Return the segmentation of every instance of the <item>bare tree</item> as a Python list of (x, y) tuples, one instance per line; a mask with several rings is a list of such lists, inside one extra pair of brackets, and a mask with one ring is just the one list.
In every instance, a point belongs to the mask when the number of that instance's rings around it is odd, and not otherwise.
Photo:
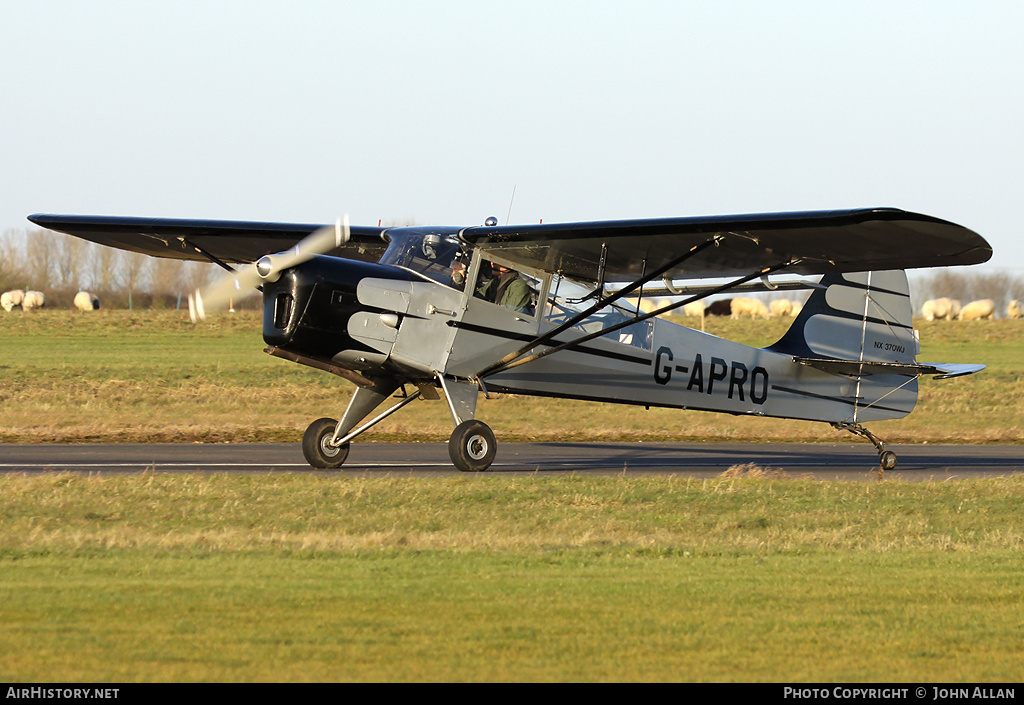
[(25, 286), (36, 289), (50, 289), (54, 266), (56, 233), (42, 229), (30, 229), (25, 232), (25, 273), (26, 279)]
[(185, 265), (182, 260), (162, 258), (150, 258), (148, 262), (149, 292), (153, 295), (155, 301), (159, 297), (176, 294), (180, 289), (179, 282)]
[(87, 241), (64, 234), (55, 234), (53, 238), (53, 279), (50, 285), (54, 288), (66, 290), (78, 290), (83, 284), (83, 275), (88, 254)]
[(23, 246), (24, 232), (11, 229), (7, 229), (0, 237), (0, 289), (6, 290), (24, 287), (26, 277), (25, 270), (25, 262), (23, 254)]
[(132, 305), (132, 295), (140, 291), (144, 276), (147, 256), (127, 251), (119, 251), (117, 269), (121, 286), (129, 296), (129, 305)]
[(93, 251), (90, 261), (92, 271), (89, 286), (100, 292), (110, 292), (114, 289), (117, 278), (116, 270), (118, 259), (118, 250), (110, 247), (100, 246)]
[(202, 262), (190, 261), (185, 266), (180, 282), (183, 290), (188, 293), (205, 286), (211, 282), (216, 274), (223, 271), (214, 265)]

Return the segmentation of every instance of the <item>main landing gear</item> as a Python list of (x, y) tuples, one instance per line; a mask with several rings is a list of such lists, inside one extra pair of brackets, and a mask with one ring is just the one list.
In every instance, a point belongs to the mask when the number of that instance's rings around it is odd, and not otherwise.
[[(403, 385), (393, 380), (377, 380), (373, 387), (357, 387), (341, 420), (322, 418), (311, 423), (305, 432), (302, 443), (303, 456), (312, 467), (320, 469), (336, 469), (341, 467), (347, 458), (351, 440), (377, 423), (419, 397), (438, 398), (437, 391), (432, 385), (421, 384), (416, 392), (401, 397), (399, 402), (357, 428), (355, 426), (396, 390)], [(497, 446), (494, 434), (486, 424), (473, 418), (476, 404), (477, 387), (438, 376), (438, 382), (444, 391), (455, 426), (448, 443), (449, 455), (454, 466), (462, 472), (482, 472), (488, 469), (495, 458)]]
[(866, 438), (874, 445), (879, 455), (879, 470), (883, 472), (889, 470), (893, 470), (897, 467), (898, 461), (896, 454), (892, 451), (886, 449), (883, 442), (860, 424), (843, 422), (830, 424), (838, 430), (844, 430)]

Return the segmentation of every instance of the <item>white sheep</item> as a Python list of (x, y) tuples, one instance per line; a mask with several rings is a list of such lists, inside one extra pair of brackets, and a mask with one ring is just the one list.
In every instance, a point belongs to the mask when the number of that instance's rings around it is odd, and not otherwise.
[(774, 299), (769, 304), (769, 309), (771, 316), (776, 317), (791, 316), (793, 305), (791, 301), (787, 299)]
[(705, 310), (705, 304), (704, 300), (697, 300), (684, 305), (683, 308), (683, 313), (685, 316), (696, 317), (703, 317)]
[(24, 310), (28, 311), (38, 308), (42, 308), (45, 304), (45, 297), (43, 293), (38, 291), (26, 291), (24, 297), (22, 305)]
[(3, 293), (0, 297), (0, 305), (5, 311), (10, 312), (16, 307), (22, 305), (24, 298), (24, 292), (21, 290), (12, 290)]
[(731, 318), (735, 319), (744, 316), (748, 316), (752, 318), (769, 318), (769, 313), (768, 308), (761, 300), (745, 297), (738, 297), (731, 300)]
[(959, 320), (977, 320), (993, 318), (995, 310), (993, 299), (985, 299), (971, 302), (963, 307), (960, 312)]
[(947, 316), (947, 320), (955, 320), (959, 319), (962, 308), (961, 302), (959, 300), (949, 299), (949, 311)]
[(928, 321), (932, 321), (935, 320), (935, 300), (927, 300), (922, 306), (921, 314), (924, 319)]
[(79, 291), (74, 298), (74, 306), (80, 310), (87, 311), (96, 310), (100, 308), (100, 301), (98, 297), (86, 291)]
[(952, 320), (955, 318), (951, 315), (952, 305), (952, 301), (947, 298), (940, 298), (938, 299), (926, 301), (922, 308), (922, 316), (927, 320)]
[(1024, 312), (1022, 312), (1022, 308), (1019, 300), (1010, 300), (1007, 306), (1006, 313), (1006, 317), (1009, 319), (1019, 319), (1024, 317)]
[(796, 301), (792, 301), (792, 307), (790, 315), (795, 318), (799, 315), (802, 310), (803, 306), (802, 302)]
[[(669, 298), (657, 298), (653, 299), (650, 299), (650, 309), (641, 309), (648, 312), (661, 309), (672, 304), (674, 302)], [(674, 309), (660, 315), (660, 317), (667, 317), (678, 313), (678, 309)]]

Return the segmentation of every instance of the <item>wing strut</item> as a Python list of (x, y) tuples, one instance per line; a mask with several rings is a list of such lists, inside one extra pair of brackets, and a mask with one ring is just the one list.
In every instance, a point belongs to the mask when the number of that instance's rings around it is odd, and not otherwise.
[[(686, 252), (648, 275), (643, 276), (629, 285), (606, 297), (600, 299), (589, 308), (543, 334), (484, 369), (476, 375), (477, 379), (496, 373), (510, 363), (536, 347), (541, 345), (605, 307), (626, 296), (690, 258), (712, 245), (716, 246), (724, 239), (722, 235), (717, 235), (691, 248)], [(603, 287), (604, 267), (607, 250), (603, 248), (602, 253), (600, 277), (603, 283), (594, 291), (601, 291)], [(633, 318), (629, 325), (645, 319)], [(610, 332), (606, 329), (603, 333)]]
[(780, 270), (795, 265), (799, 260), (790, 260), (770, 267), (764, 268), (734, 281), (718, 287), (705, 294), (700, 294), (666, 306), (638, 317), (627, 320), (619, 324), (599, 330), (568, 342), (542, 351), (529, 356), (507, 362), (490, 366), (477, 377), (498, 374), (562, 350), (578, 346), (595, 338), (601, 337), (683, 306), (693, 301), (725, 291), (759, 277), (763, 277)]
[(237, 271), (226, 263), (212, 254), (180, 235), (177, 239), (184, 245), (192, 248), (198, 253), (202, 255), (215, 264), (230, 272), (234, 273)]

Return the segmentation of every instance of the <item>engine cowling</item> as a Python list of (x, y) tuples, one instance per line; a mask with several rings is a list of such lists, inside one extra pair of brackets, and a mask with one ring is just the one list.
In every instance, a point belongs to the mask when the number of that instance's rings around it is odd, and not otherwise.
[[(316, 256), (309, 260), (284, 271), (276, 281), (263, 283), (263, 338), (268, 345), (301, 355), (326, 361), (338, 362), (339, 353), (342, 358), (357, 359), (365, 352), (371, 360), (380, 356), (376, 351), (355, 340), (348, 334), (349, 320), (356, 313), (368, 309), (357, 300), (356, 292), (359, 282), (365, 278), (409, 281), (415, 276), (401, 268), (326, 256)], [(351, 365), (357, 369), (364, 365)]]

